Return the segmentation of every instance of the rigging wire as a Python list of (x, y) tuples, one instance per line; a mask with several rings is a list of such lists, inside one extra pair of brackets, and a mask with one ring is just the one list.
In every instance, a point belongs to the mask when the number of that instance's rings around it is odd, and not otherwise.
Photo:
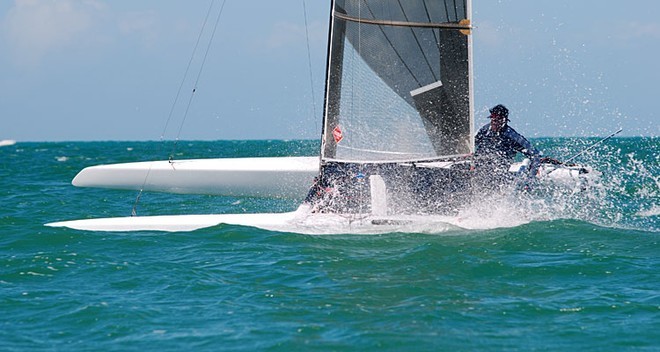
[[(215, 0), (211, 0), (209, 7), (206, 14), (194, 47), (175, 97), (171, 107), (163, 130), (160, 136), (160, 141), (163, 141), (167, 130), (172, 118), (174, 110), (177, 104), (183, 87), (188, 77), (189, 72), (205, 29), (209, 18), (215, 3)], [(151, 164), (146, 174), (132, 208), (131, 216), (137, 216), (137, 208), (148, 179), (152, 170), (153, 164)], [(216, 30), (226, 0), (222, 5), (216, 21), (212, 36), (209, 41), (202, 65), (203, 66)], [(177, 142), (175, 141), (173, 151), (168, 157), (170, 164), (172, 161)], [(201, 67), (194, 86), (196, 87), (202, 70)], [(190, 105), (193, 97), (190, 98), (186, 112), (186, 116)], [(181, 125), (177, 139), (178, 140), (182, 127)], [(193, 88), (193, 95), (196, 89), (197, 88)]]
[(170, 158), (171, 161), (176, 150), (180, 137), (183, 127), (185, 123), (191, 106), (198, 86), (199, 81), (203, 71), (212, 43), (225, 6), (227, 0), (223, 0), (223, 2), (218, 13), (213, 30), (209, 39), (206, 50), (204, 55), (190, 96), (178, 131)]
[(160, 141), (163, 141), (165, 134), (167, 130), (172, 117), (183, 87), (187, 79), (188, 75), (190, 69), (206, 26), (210, 14), (216, 0), (211, 0), (210, 4), (205, 17), (194, 47), (186, 68), (182, 79), (178, 89), (174, 100), (170, 109), (166, 123), (160, 137)]
[(307, 16), (306, 1), (302, 0), (304, 18), (306, 39), (307, 49), (308, 63), (310, 78), (310, 83), (312, 99), (312, 104), (313, 114), (315, 123), (315, 127), (318, 131), (318, 123), (316, 117), (316, 102), (314, 86), (313, 73), (311, 53), (310, 42), (308, 19)]

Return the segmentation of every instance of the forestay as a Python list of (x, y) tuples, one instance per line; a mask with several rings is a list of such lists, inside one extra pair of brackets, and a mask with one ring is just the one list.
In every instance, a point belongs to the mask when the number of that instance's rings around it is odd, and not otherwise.
[(334, 0), (332, 10), (323, 133), (322, 160), (361, 163), (441, 159), (470, 154), (473, 150), (470, 14), (470, 0)]

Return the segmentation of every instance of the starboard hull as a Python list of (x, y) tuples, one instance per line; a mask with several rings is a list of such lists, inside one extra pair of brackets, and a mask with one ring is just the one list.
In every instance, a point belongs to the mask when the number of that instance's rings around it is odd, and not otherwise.
[(378, 234), (398, 232), (433, 233), (440, 233), (461, 228), (461, 218), (449, 216), (412, 215), (390, 216), (376, 216), (369, 214), (333, 214), (311, 213), (308, 206), (302, 205), (297, 211), (282, 213), (188, 215), (176, 215), (87, 219), (50, 223), (45, 225), (51, 227), (61, 227), (84, 231), (107, 232), (130, 232), (143, 231), (166, 232), (186, 232), (223, 225), (248, 226), (270, 231), (286, 232), (312, 235), (335, 234)]

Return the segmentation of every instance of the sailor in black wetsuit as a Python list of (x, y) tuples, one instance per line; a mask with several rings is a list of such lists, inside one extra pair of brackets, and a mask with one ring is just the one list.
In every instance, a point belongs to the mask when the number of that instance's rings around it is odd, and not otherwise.
[(510, 182), (514, 176), (508, 171), (517, 153), (522, 153), (531, 160), (527, 170), (527, 178), (524, 183), (523, 187), (528, 188), (536, 175), (540, 162), (540, 152), (532, 146), (530, 142), (508, 125), (508, 109), (502, 105), (497, 105), (490, 110), (490, 123), (482, 127), (478, 132), (475, 138), (475, 159), (476, 179), (482, 187), (496, 189)]

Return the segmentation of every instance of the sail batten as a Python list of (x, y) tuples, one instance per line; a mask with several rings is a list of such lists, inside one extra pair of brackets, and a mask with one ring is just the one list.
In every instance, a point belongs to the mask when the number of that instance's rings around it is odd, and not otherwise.
[(402, 154), (409, 160), (424, 160), (470, 154), (473, 150), (471, 112), (471, 51), (469, 2), (463, 0), (334, 0), (332, 7), (331, 34), (326, 86), (326, 107), (324, 113), (324, 130), (321, 155), (323, 160), (359, 160), (376, 163), (399, 159)]
[(349, 21), (362, 23), (366, 24), (370, 24), (390, 26), (412, 27), (429, 28), (451, 29), (464, 30), (468, 30), (472, 28), (469, 24), (459, 22), (444, 22), (440, 23), (424, 22), (397, 21), (387, 20), (379, 20), (364, 18), (353, 17), (335, 11), (334, 15), (339, 18)]

